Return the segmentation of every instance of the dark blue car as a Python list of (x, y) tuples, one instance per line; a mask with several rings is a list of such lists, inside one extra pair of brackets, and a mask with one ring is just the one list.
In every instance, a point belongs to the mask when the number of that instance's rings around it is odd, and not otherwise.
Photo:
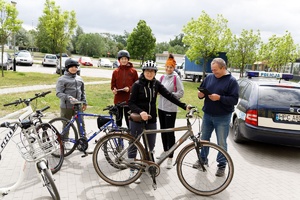
[(300, 84), (288, 80), (292, 78), (292, 74), (285, 74), (270, 72), (249, 71), (246, 77), (238, 80), (239, 88), (239, 101), (232, 116), (231, 124), (234, 142), (244, 142), (248, 139), (249, 140), (257, 141), (282, 145), (295, 146), (300, 146)]

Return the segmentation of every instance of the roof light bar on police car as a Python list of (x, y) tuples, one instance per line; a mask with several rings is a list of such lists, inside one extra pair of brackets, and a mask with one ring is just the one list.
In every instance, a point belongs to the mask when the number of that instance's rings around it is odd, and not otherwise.
[(249, 78), (255, 77), (259, 77), (274, 78), (278, 78), (282, 79), (287, 80), (293, 79), (293, 75), (292, 74), (280, 73), (276, 72), (272, 72), (256, 71), (249, 71), (248, 70), (247, 75)]

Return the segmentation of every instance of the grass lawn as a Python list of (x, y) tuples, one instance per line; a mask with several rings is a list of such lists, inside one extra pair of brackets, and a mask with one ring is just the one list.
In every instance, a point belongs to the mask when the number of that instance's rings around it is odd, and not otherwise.
[[(5, 77), (0, 77), (0, 88), (11, 88), (20, 86), (33, 85), (37, 85), (41, 84), (45, 85), (50, 84), (55, 84), (59, 75), (52, 74), (32, 73), (33, 72), (28, 73), (5, 71)], [(88, 104), (88, 108), (86, 112), (90, 113), (107, 114), (107, 111), (104, 112), (103, 109), (108, 105), (113, 105), (113, 95), (110, 89), (110, 84), (97, 84), (95, 85), (86, 85), (86, 92)], [(49, 90), (53, 91), (44, 98), (40, 98), (33, 102), (32, 104), (35, 108), (40, 109), (44, 107), (49, 105), (51, 107), (47, 111), (49, 117), (59, 116), (59, 99), (55, 95), (55, 88)], [(197, 98), (197, 87), (200, 84), (198, 83), (183, 81), (185, 92), (184, 96), (181, 100), (186, 103), (196, 106), (201, 110), (204, 101)], [(25, 99), (33, 97), (35, 93), (44, 92), (45, 90), (41, 91), (36, 91), (20, 93), (4, 94), (0, 96), (0, 101), (2, 105), (8, 103), (12, 102), (19, 99)], [(20, 105), (18, 106), (14, 106), (2, 107), (0, 111), (0, 116), (3, 116), (14, 111), (21, 109), (25, 105)], [(85, 82), (99, 81), (108, 79), (103, 78), (83, 77)], [(177, 118), (184, 118), (186, 112), (179, 107)]]

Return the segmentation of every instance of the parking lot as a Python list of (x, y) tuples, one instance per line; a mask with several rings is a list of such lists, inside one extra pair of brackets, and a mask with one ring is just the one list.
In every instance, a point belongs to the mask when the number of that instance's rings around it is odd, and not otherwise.
[[(166, 165), (164, 162), (161, 167), (161, 174), (157, 177), (158, 186), (157, 190), (153, 190), (151, 180), (145, 173), (141, 178), (141, 184), (134, 183), (128, 186), (118, 187), (110, 185), (103, 181), (96, 173), (93, 167), (91, 155), (81, 159), (81, 154), (77, 151), (65, 159), (62, 169), (54, 176), (61, 195), (61, 199), (66, 200), (97, 200), (101, 199), (116, 200), (133, 200), (137, 199), (158, 200), (202, 199), (243, 200), (261, 200), (270, 199), (274, 200), (291, 199), (299, 199), (300, 193), (299, 189), (300, 181), (300, 152), (298, 148), (278, 146), (251, 142), (244, 144), (235, 144), (230, 136), (228, 140), (229, 152), (234, 162), (235, 172), (233, 180), (227, 189), (221, 193), (210, 197), (204, 197), (195, 195), (183, 187), (178, 178), (175, 166), (170, 170), (166, 169)], [(27, 166), (29, 172), (20, 188), (4, 197), (5, 200), (24, 200), (33, 199), (38, 200), (51, 199), (47, 190), (43, 187), (34, 170), (32, 163)], [(0, 163), (0, 187), (12, 183), (17, 179), (21, 164), (21, 159), (12, 142), (8, 146), (2, 154), (2, 159)], [(96, 130), (96, 121), (88, 118), (86, 127), (92, 130)], [(160, 153), (162, 150), (160, 135), (158, 135), (156, 145), (156, 152)], [(184, 125), (185, 120), (177, 120), (177, 125)], [(181, 135), (180, 131), (177, 138)], [(195, 132), (198, 126), (195, 126)], [(212, 141), (216, 141), (213, 137)]]

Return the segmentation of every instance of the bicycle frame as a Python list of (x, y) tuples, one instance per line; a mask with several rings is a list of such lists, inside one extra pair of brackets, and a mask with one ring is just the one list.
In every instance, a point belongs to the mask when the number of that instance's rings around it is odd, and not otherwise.
[[(99, 133), (105, 129), (111, 124), (114, 129), (118, 130), (118, 127), (115, 122), (112, 114), (108, 115), (103, 115), (87, 113), (77, 111), (77, 113), (72, 117), (70, 121), (63, 130), (61, 134), (62, 135), (63, 135), (68, 132), (68, 130), (72, 124), (76, 121), (78, 126), (79, 130), (80, 137), (86, 136), (86, 133), (83, 127), (83, 116), (94, 117), (104, 117), (110, 120), (96, 131), (88, 138), (87, 137), (87, 142), (91, 141), (94, 137), (96, 137)], [(74, 139), (70, 138), (69, 137), (69, 142), (76, 143), (76, 142)]]

